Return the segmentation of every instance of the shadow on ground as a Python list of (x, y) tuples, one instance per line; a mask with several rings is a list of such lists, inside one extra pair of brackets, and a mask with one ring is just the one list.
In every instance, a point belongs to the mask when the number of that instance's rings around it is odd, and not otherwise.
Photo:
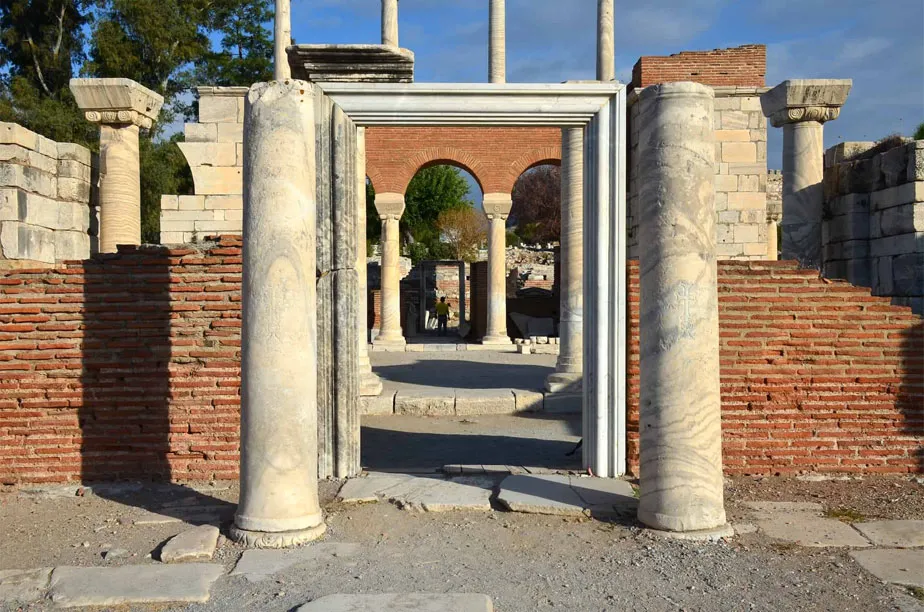
[(514, 388), (519, 389), (543, 389), (547, 376), (554, 372), (554, 368), (537, 365), (494, 363), (463, 360), (439, 360), (423, 359), (410, 364), (376, 366), (374, 370), (380, 377), (391, 382), (449, 388), (482, 389)]

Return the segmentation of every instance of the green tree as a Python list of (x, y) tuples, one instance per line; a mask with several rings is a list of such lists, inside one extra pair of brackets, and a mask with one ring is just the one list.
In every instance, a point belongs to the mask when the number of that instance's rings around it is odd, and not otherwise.
[(922, 122), (917, 128), (914, 134), (914, 139), (917, 140), (924, 140), (924, 122)]
[(226, 0), (223, 4), (214, 9), (211, 17), (219, 39), (219, 47), (206, 53), (195, 61), (194, 82), (218, 86), (242, 86), (273, 79), (273, 41), (265, 24), (274, 19), (269, 0), (255, 0), (230, 2)]
[(421, 169), (410, 182), (405, 195), (405, 210), (401, 220), (406, 249), (411, 258), (414, 262), (424, 259), (447, 259), (453, 257), (451, 248), (442, 242), (437, 223), (440, 214), (447, 210), (472, 207), (473, 203), (468, 199), (469, 193), (468, 183), (457, 168), (444, 165), (439, 165)]

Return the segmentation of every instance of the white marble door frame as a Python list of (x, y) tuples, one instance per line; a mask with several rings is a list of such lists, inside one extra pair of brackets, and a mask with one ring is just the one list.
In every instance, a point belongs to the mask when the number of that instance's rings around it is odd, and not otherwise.
[(625, 86), (615, 82), (601, 83), (523, 84), (404, 84), (382, 83), (319, 83), (320, 87), (359, 126), (436, 126), (583, 127), (585, 132), (584, 201), (584, 406), (583, 410), (584, 466), (600, 477), (615, 477), (626, 472), (626, 324), (627, 320), (625, 174)]

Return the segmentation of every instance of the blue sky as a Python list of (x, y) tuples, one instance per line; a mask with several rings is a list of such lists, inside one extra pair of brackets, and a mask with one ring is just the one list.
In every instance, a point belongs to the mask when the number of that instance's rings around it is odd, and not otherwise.
[[(640, 55), (665, 55), (685, 50), (702, 50), (756, 43), (768, 45), (768, 86), (789, 78), (853, 78), (854, 87), (839, 119), (825, 125), (826, 147), (845, 140), (876, 140), (895, 131), (909, 136), (924, 119), (924, 0), (616, 0), (616, 77), (626, 83), (631, 77), (631, 68)], [(559, 82), (571, 79), (593, 79), (595, 74), (596, 0), (507, 0), (507, 77), (509, 82)], [(488, 0), (399, 0), (400, 45), (415, 52), (417, 82), (486, 82), (487, 72)], [(293, 35), (298, 43), (380, 43), (380, 0), (292, 0)], [(779, 169), (782, 144), (781, 130), (769, 128), (768, 166)]]

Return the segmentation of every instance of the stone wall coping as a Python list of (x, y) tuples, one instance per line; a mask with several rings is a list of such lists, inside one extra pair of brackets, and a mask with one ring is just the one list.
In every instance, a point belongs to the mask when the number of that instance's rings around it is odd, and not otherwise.
[(206, 96), (219, 97), (245, 97), (250, 88), (245, 86), (199, 86), (195, 88), (200, 97)]
[[(715, 98), (742, 97), (754, 97), (759, 96), (767, 92), (771, 88), (765, 87), (743, 86), (712, 86)], [(641, 94), (646, 88), (635, 88), (627, 94), (627, 106), (632, 107), (638, 100)]]

